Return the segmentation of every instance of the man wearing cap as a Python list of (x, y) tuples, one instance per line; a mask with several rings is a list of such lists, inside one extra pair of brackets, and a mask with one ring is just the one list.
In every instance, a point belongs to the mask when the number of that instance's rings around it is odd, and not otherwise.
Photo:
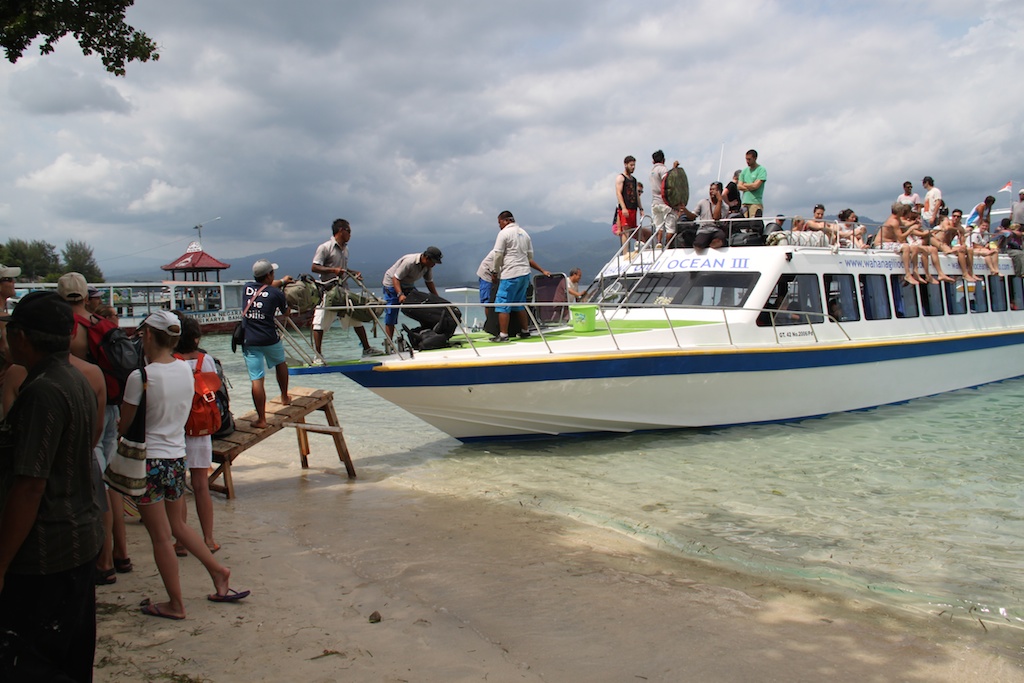
[(57, 285), (57, 293), (71, 306), (75, 322), (71, 342), (71, 353), (83, 359), (88, 359), (88, 334), (86, 329), (91, 315), (86, 306), (88, 299), (88, 286), (84, 276), (77, 272), (69, 272), (59, 277)]
[[(351, 225), (346, 219), (336, 219), (332, 224), (332, 238), (319, 246), (315, 253), (311, 268), (312, 272), (320, 274), (322, 281), (338, 278), (338, 286), (347, 289), (347, 276), (350, 275), (361, 282), (362, 276), (360, 272), (348, 269), (348, 250), (347, 245), (351, 238)], [(330, 328), (337, 316), (337, 311), (325, 309), (326, 303), (322, 302), (315, 310), (312, 324), (314, 345), (317, 353), (321, 353), (324, 332)], [(382, 355), (383, 352), (370, 346), (363, 322), (352, 317), (342, 315), (341, 322), (343, 328), (351, 326), (362, 346), (364, 356)]]
[(527, 232), (518, 226), (512, 213), (504, 210), (498, 217), (499, 233), (492, 251), (494, 255), (494, 267), (500, 274), (500, 282), (497, 296), (495, 300), (499, 323), (499, 334), (489, 340), (500, 343), (509, 341), (508, 331), (511, 311), (517, 312), (520, 324), (519, 338), (530, 338), (529, 319), (524, 306), (532, 267), (547, 276), (551, 274), (535, 263), (531, 240)]
[(91, 285), (88, 285), (87, 290), (87, 298), (85, 306), (87, 311), (91, 314), (95, 314), (98, 308), (103, 305), (101, 292), (97, 288)]
[(281, 287), (292, 281), (291, 275), (277, 281), (273, 278), (278, 265), (262, 258), (253, 264), (254, 282), (247, 283), (245, 289), (246, 311), (242, 320), (244, 332), (243, 355), (252, 385), (252, 396), (258, 419), (250, 425), (255, 428), (260, 429), (267, 427), (266, 414), (265, 368), (273, 367), (281, 393), (280, 402), (286, 405), (290, 403), (288, 392), (288, 372), (283, 345), (279, 337), (275, 323), (276, 313), (287, 314), (288, 304)]
[(1011, 209), (1011, 214), (1010, 218), (1011, 222), (1011, 228), (1019, 229), (1024, 227), (1024, 187), (1019, 192), (1019, 196), (1018, 201), (1013, 203)]
[(91, 680), (96, 637), (94, 564), (102, 543), (101, 512), (94, 491), (95, 466), (92, 451), (93, 431), (97, 416), (96, 398), (87, 379), (69, 363), (69, 344), (74, 319), (70, 307), (54, 292), (33, 292), (22, 298), (12, 315), (0, 318), (6, 323), (12, 359), (27, 369), (27, 376), (0, 432), (0, 591), (0, 670), (12, 680)]
[(395, 306), (404, 302), (407, 294), (415, 289), (415, 283), (422, 277), (428, 290), (435, 296), (439, 296), (432, 277), (432, 268), (442, 263), (442, 253), (437, 246), (429, 246), (421, 253), (408, 254), (402, 257), (385, 272), (382, 283), (385, 299), (388, 305), (385, 321), (385, 330), (389, 339), (393, 338), (393, 334), (398, 321), (399, 311)]

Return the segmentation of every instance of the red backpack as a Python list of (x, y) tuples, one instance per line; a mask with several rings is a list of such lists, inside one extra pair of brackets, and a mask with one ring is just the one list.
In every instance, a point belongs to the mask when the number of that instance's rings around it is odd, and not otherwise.
[[(217, 403), (216, 392), (221, 386), (220, 377), (214, 372), (205, 372), (201, 371), (205, 355), (199, 352), (194, 371), (194, 392), (191, 410), (185, 426), (185, 433), (189, 436), (205, 436), (215, 434), (221, 428), (221, 414)], [(177, 359), (185, 360), (180, 354), (174, 354)]]

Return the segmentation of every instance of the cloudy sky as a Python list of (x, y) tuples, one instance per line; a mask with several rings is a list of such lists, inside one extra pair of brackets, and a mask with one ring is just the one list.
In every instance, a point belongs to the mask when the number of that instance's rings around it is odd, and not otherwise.
[[(1013, 198), (1024, 184), (1020, 148), (1024, 126), (1024, 8), (1020, 0), (847, 2), (524, 0), (498, 3), (463, 0), (400, 1), (137, 0), (127, 19), (160, 44), (160, 61), (129, 65), (125, 79), (109, 75), (68, 37), (46, 58), (33, 46), (16, 65), (0, 62), (0, 237), (44, 239), (61, 247), (69, 237), (90, 243), (103, 270), (119, 270), (136, 255), (170, 260), (182, 252), (201, 222), (206, 250), (224, 258), (326, 240), (332, 218), (345, 217), (360, 231), (394, 235), (396, 256), (430, 242), (443, 246), (473, 233), (494, 234), (496, 213), (510, 208), (525, 227), (538, 230), (577, 220), (608, 221), (614, 206), (613, 183), (626, 153), (639, 158), (638, 177), (647, 177), (651, 152), (660, 148), (686, 168), (697, 198), (709, 182), (740, 168), (745, 149), (756, 148), (768, 172), (765, 201), (768, 213), (805, 214), (819, 201), (833, 214), (850, 205), (862, 215), (883, 217), (904, 182), (931, 174), (951, 204), (966, 208), (1014, 180)], [(1006, 208), (1011, 194), (1001, 193), (996, 206)]]

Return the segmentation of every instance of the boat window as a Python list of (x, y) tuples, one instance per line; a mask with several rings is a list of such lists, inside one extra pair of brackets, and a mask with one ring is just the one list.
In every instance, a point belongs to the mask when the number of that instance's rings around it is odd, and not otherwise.
[(951, 315), (967, 314), (967, 303), (965, 293), (968, 284), (961, 278), (955, 278), (955, 282), (943, 282), (945, 295), (947, 312)]
[(1008, 310), (1008, 306), (1006, 288), (1006, 281), (1000, 276), (992, 274), (989, 278), (989, 289), (992, 312), (1002, 312)]
[(1008, 276), (1010, 295), (1010, 309), (1016, 311), (1024, 310), (1024, 278), (1013, 276)]
[(884, 275), (870, 275), (860, 274), (861, 296), (866, 320), (891, 319), (891, 311), (887, 287)]
[(829, 315), (838, 322), (856, 321), (860, 319), (860, 313), (857, 301), (855, 282), (853, 275), (847, 274), (824, 274), (824, 282)]
[(944, 315), (944, 309), (941, 284), (936, 283), (934, 284), (922, 284), (919, 288), (921, 299), (921, 307), (922, 311), (925, 316), (940, 316)]
[(818, 279), (815, 274), (787, 274), (780, 277), (763, 308), (767, 309), (758, 314), (757, 326), (791, 325), (823, 322), (821, 295)]
[(973, 288), (968, 287), (968, 293), (969, 305), (971, 312), (979, 313), (988, 311), (988, 305), (987, 288), (985, 279), (981, 278), (974, 284)]
[(914, 318), (919, 316), (919, 312), (917, 298), (917, 286), (907, 283), (902, 275), (894, 274), (890, 276), (890, 278), (894, 308), (897, 318)]
[(627, 299), (627, 303), (634, 304), (680, 305), (718, 307), (742, 307), (761, 274), (750, 273), (691, 271), (680, 273), (669, 274), (663, 273), (652, 273), (645, 275)]
[(595, 299), (597, 301), (607, 303), (616, 303), (624, 300), (626, 296), (638, 282), (639, 278), (633, 277), (610, 277), (606, 278), (601, 278), (599, 284), (600, 288), (599, 293)]

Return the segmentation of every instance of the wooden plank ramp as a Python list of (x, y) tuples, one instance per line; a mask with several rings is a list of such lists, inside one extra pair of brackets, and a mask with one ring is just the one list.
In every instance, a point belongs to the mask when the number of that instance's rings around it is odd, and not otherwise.
[[(310, 452), (308, 432), (327, 433), (331, 435), (340, 461), (345, 465), (349, 478), (356, 479), (356, 472), (333, 405), (333, 392), (325, 390), (299, 387), (290, 387), (291, 404), (287, 405), (280, 403), (280, 397), (268, 399), (266, 407), (267, 427), (260, 429), (254, 428), (251, 423), (257, 419), (255, 409), (235, 418), (235, 431), (224, 438), (213, 440), (213, 460), (215, 467), (209, 477), (210, 490), (226, 494), (229, 499), (235, 497), (231, 466), (233, 461), (246, 450), (286, 428), (294, 428), (297, 434), (300, 460), (303, 468), (308, 468), (308, 456)], [(316, 411), (323, 411), (328, 424), (306, 423), (306, 417)]]

